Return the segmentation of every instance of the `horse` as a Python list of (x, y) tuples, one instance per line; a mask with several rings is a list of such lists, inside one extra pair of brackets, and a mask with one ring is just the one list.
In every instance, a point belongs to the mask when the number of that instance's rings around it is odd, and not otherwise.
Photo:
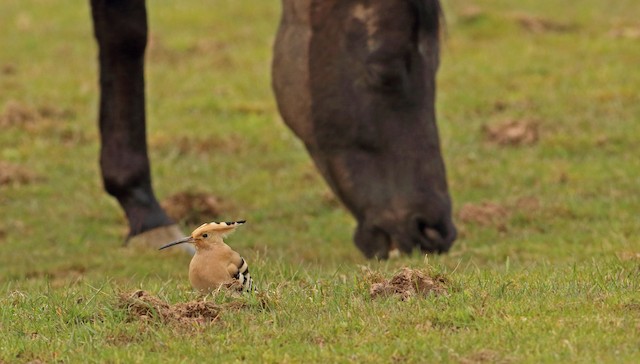
[[(353, 241), (366, 257), (384, 259), (398, 252), (409, 253), (418, 248), (425, 252), (447, 252), (457, 237), (435, 116), (435, 78), (438, 67), (442, 12), (439, 0), (282, 0), (282, 13), (275, 41), (272, 66), (272, 86), (280, 115), (285, 123), (304, 144), (315, 165), (331, 189), (358, 222)], [(146, 137), (144, 61), (148, 29), (145, 0), (90, 0), (94, 32), (98, 47), (100, 101), (98, 121), (100, 134), (100, 169), (105, 190), (118, 201), (127, 218), (130, 240), (158, 246), (183, 235), (161, 207), (153, 191)]]

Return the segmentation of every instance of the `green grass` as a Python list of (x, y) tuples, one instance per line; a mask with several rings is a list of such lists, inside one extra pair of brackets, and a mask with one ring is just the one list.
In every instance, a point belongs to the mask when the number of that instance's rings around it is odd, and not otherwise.
[[(438, 81), (439, 125), (460, 237), (448, 256), (429, 256), (429, 267), (449, 278), (449, 295), (402, 302), (395, 298), (371, 299), (361, 264), (388, 276), (401, 267), (426, 268), (419, 254), (390, 262), (367, 262), (350, 241), (355, 222), (345, 210), (327, 197), (328, 190), (300, 144), (279, 120), (269, 85), (270, 52), (280, 9), (277, 1), (149, 2), (151, 41), (147, 59), (148, 125), (155, 188), (160, 199), (183, 190), (205, 191), (226, 198), (230, 207), (222, 219), (246, 218), (249, 222), (228, 241), (246, 257), (264, 296), (265, 307), (254, 298), (213, 297), (219, 302), (242, 301), (246, 308), (223, 310), (220, 320), (209, 327), (186, 329), (151, 321), (131, 320), (118, 304), (118, 293), (141, 288), (172, 303), (195, 300), (186, 278), (188, 258), (174, 254), (135, 252), (121, 247), (127, 224), (116, 202), (102, 191), (98, 165), (96, 48), (86, 1), (9, 0), (0, 5), (0, 114), (12, 103), (32, 113), (45, 106), (57, 112), (53, 117), (37, 117), (30, 125), (4, 125), (0, 134), (0, 162), (19, 165), (40, 177), (28, 184), (0, 185), (0, 362), (83, 362), (236, 361), (281, 362), (636, 362), (640, 356), (640, 196), (640, 161), (637, 156), (640, 78), (638, 38), (613, 36), (620, 29), (640, 27), (637, 1), (585, 0), (579, 6), (551, 1), (475, 1), (475, 9), (459, 0), (445, 2), (447, 26)], [(540, 142), (525, 147), (499, 147), (484, 140), (481, 128), (508, 120), (533, 120), (539, 125)], [(459, 219), (463, 205), (493, 202), (509, 211), (500, 224), (481, 224)], [(211, 142), (210, 151), (178, 150), (173, 143), (177, 139)], [(522, 17), (557, 25), (538, 31), (519, 25)], [(518, 205), (524, 199), (535, 200), (532, 208)]]

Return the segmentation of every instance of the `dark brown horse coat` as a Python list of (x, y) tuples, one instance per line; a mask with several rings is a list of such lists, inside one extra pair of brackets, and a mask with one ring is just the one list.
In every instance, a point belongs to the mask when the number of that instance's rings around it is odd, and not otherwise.
[[(456, 231), (451, 218), (451, 206), (435, 120), (435, 78), (439, 55), (440, 6), (437, 0), (283, 0), (283, 13), (274, 49), (273, 87), (281, 114), (286, 123), (304, 143), (319, 170), (333, 190), (359, 222), (354, 240), (366, 256), (386, 258), (393, 248), (409, 253), (415, 246), (427, 251), (446, 252), (455, 239)], [(147, 35), (145, 0), (91, 0), (95, 33), (99, 48), (101, 100), (99, 121), (102, 145), (100, 163), (106, 191), (118, 199), (128, 219), (132, 236), (173, 223), (159, 206), (152, 189), (145, 134), (143, 61)]]

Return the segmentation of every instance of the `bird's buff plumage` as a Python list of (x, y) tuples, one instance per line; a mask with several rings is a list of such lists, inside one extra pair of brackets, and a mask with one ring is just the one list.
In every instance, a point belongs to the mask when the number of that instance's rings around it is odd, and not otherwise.
[(205, 223), (193, 231), (191, 235), (163, 246), (160, 250), (176, 245), (186, 243), (193, 244), (196, 250), (189, 267), (189, 279), (194, 288), (204, 293), (210, 292), (217, 289), (221, 286), (238, 282), (243, 291), (253, 291), (253, 281), (250, 275), (247, 263), (240, 255), (223, 242), (223, 238), (235, 230), (237, 226), (244, 224), (245, 220), (232, 222), (217, 222)]

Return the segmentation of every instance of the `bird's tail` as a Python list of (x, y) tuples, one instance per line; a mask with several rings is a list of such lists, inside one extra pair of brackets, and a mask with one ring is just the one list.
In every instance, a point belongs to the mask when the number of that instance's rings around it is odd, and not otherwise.
[(245, 260), (241, 257), (241, 263), (236, 277), (235, 277), (242, 286), (243, 291), (251, 292), (255, 290), (255, 288), (253, 285), (253, 280), (250, 274), (248, 265)]

